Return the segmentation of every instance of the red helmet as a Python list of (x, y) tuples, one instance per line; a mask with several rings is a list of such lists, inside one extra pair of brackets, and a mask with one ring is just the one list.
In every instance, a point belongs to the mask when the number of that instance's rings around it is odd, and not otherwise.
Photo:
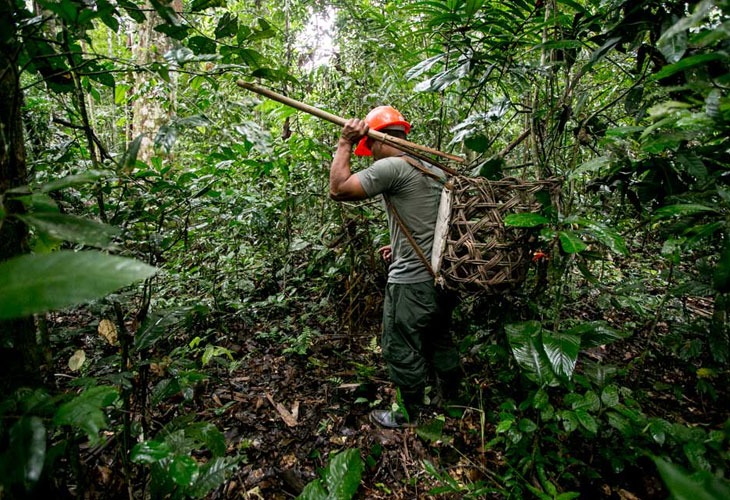
[[(394, 128), (398, 127), (408, 135), (411, 127), (399, 111), (389, 106), (380, 106), (371, 110), (367, 115), (364, 120), (368, 125), (370, 129), (378, 131), (389, 128)], [(365, 136), (359, 142), (354, 152), (357, 156), (372, 156), (371, 150), (366, 146), (367, 136)]]

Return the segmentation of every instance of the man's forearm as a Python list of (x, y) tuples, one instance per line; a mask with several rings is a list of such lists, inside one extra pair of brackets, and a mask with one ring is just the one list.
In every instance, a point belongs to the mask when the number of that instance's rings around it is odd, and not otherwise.
[(360, 183), (358, 176), (352, 174), (350, 166), (350, 160), (353, 144), (360, 140), (368, 131), (368, 127), (365, 122), (357, 119), (351, 119), (345, 122), (330, 169), (330, 197), (335, 200), (342, 201), (352, 201), (365, 199), (367, 196)]
[(346, 139), (341, 137), (338, 141), (337, 149), (331, 165), (329, 179), (330, 191), (330, 195), (333, 199), (337, 199), (341, 194), (343, 185), (351, 176), (350, 160), (353, 144)]

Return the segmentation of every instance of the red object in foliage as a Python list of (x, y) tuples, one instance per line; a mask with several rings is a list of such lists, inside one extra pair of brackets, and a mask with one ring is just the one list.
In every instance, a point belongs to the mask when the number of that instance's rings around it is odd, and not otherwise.
[(532, 259), (533, 262), (538, 262), (543, 259), (547, 260), (548, 258), (549, 260), (549, 256), (541, 250), (538, 250), (534, 252)]

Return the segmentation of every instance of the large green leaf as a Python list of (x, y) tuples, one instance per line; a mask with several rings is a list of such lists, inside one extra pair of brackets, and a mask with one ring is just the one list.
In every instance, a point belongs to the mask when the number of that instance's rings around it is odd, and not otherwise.
[(190, 30), (189, 26), (178, 24), (179, 25), (169, 24), (161, 24), (154, 27), (155, 31), (165, 34), (172, 38), (176, 40), (182, 40), (187, 37)]
[(81, 394), (70, 401), (61, 405), (54, 416), (54, 424), (59, 425), (69, 425), (85, 431), (90, 441), (95, 442), (99, 440), (99, 431), (107, 426), (107, 419), (103, 409), (113, 403), (118, 398), (118, 393), (115, 388), (108, 386), (94, 386), (85, 390)]
[(583, 396), (573, 393), (576, 397), (576, 399), (571, 401), (572, 408), (575, 410), (582, 409), (588, 411), (595, 412), (599, 410), (601, 405), (601, 401), (598, 395), (593, 391), (588, 390)]
[(648, 429), (654, 441), (661, 446), (665, 443), (666, 438), (666, 434), (672, 430), (670, 424), (666, 421), (659, 418), (655, 418), (650, 420), (649, 424)]
[(425, 60), (419, 63), (415, 66), (411, 68), (406, 72), (404, 76), (408, 80), (414, 79), (419, 77), (423, 74), (428, 71), (436, 64), (454, 54), (451, 52), (445, 52), (436, 55)]
[(139, 261), (92, 251), (84, 252), (60, 251), (55, 253), (40, 255), (25, 255), (0, 263), (0, 319), (20, 317), (79, 304), (104, 296), (118, 289), (140, 280), (148, 278), (156, 273), (156, 269)]
[(580, 253), (588, 247), (581, 239), (577, 234), (572, 231), (559, 231), (558, 235), (561, 246), (564, 252), (571, 254), (576, 253)]
[(334, 498), (340, 500), (348, 500), (352, 498), (357, 491), (360, 483), (364, 466), (359, 449), (353, 448), (339, 453), (331, 459), (326, 471), (325, 480), (330, 498)]
[(581, 323), (563, 332), (566, 334), (579, 336), (581, 349), (587, 349), (607, 345), (630, 336), (631, 332), (620, 331), (613, 328), (604, 322), (599, 321), (589, 322)]
[(331, 458), (328, 465), (323, 474), (323, 480), (314, 480), (308, 484), (297, 498), (301, 500), (350, 500), (356, 493), (360, 483), (364, 465), (358, 448), (353, 448), (339, 453)]
[(594, 51), (591, 55), (586, 67), (588, 68), (598, 62), (605, 57), (607, 53), (621, 41), (621, 37), (616, 37), (609, 39), (600, 47)]
[(40, 187), (41, 192), (46, 193), (77, 186), (97, 181), (110, 174), (108, 172), (92, 170), (88, 170), (79, 174), (70, 175), (47, 183)]
[(273, 29), (269, 22), (265, 18), (259, 17), (257, 20), (259, 27), (258, 29), (253, 29), (251, 34), (247, 36), (246, 40), (250, 42), (253, 41), (262, 40), (272, 38), (277, 35), (277, 31)]
[(606, 406), (610, 408), (614, 407), (618, 405), (620, 400), (619, 395), (618, 388), (614, 385), (607, 385), (603, 390), (600, 397), (602, 403)]
[(118, 5), (123, 8), (130, 17), (139, 23), (145, 22), (146, 18), (143, 9), (139, 9), (141, 8), (131, 0), (117, 0)]
[(437, 417), (419, 425), (416, 429), (417, 435), (422, 439), (431, 443), (437, 442), (443, 440), (443, 431), (445, 422), (443, 417), (439, 418)]
[(580, 423), (574, 411), (570, 410), (562, 410), (557, 414), (562, 422), (564, 428), (567, 432), (571, 432), (577, 429)]
[(694, 178), (701, 182), (707, 179), (708, 173), (707, 169), (702, 159), (695, 153), (691, 151), (689, 152), (682, 152), (677, 155), (677, 161), (685, 170), (689, 174)]
[(106, 249), (112, 247), (112, 239), (121, 232), (118, 228), (89, 219), (71, 215), (52, 212), (39, 212), (35, 213), (16, 216), (27, 224), (55, 239)]
[(583, 163), (568, 175), (570, 179), (576, 179), (585, 174), (593, 174), (598, 173), (602, 169), (609, 166), (611, 163), (611, 159), (607, 156), (599, 156)]
[(308, 483), (297, 498), (297, 500), (328, 500), (328, 496), (326, 491), (320, 480), (317, 479)]
[(203, 443), (208, 450), (212, 452), (214, 456), (223, 456), (226, 452), (226, 447), (225, 438), (223, 434), (216, 426), (209, 422), (197, 422), (190, 425), (185, 428), (185, 435), (199, 442)]
[(147, 464), (154, 463), (167, 458), (173, 453), (168, 443), (164, 441), (151, 440), (148, 441), (137, 443), (133, 448), (130, 454), (130, 459), (135, 463), (143, 463)]
[(678, 72), (683, 71), (711, 62), (725, 59), (727, 57), (720, 53), (708, 53), (706, 54), (699, 54), (687, 57), (673, 64), (668, 65), (664, 67), (658, 72), (653, 75), (652, 79), (659, 80), (668, 77)]
[(536, 227), (547, 223), (550, 221), (545, 217), (536, 213), (525, 213), (508, 214), (504, 218), (504, 222), (505, 226), (529, 228)]
[(238, 466), (239, 459), (227, 457), (215, 457), (207, 462), (206, 464), (200, 467), (199, 474), (191, 490), (191, 495), (196, 498), (202, 498), (206, 495), (213, 489), (223, 484), (228, 476), (233, 473)]
[(693, 227), (687, 231), (686, 235), (689, 236), (686, 240), (687, 247), (690, 248), (700, 244), (704, 244), (717, 233), (725, 228), (725, 221), (716, 221), (706, 224), (701, 224), (693, 225)]
[(193, 485), (199, 476), (199, 468), (197, 462), (191, 457), (187, 455), (179, 455), (174, 457), (169, 466), (169, 474), (173, 481), (177, 484), (185, 487)]
[(730, 485), (727, 481), (714, 477), (710, 473), (703, 471), (692, 476), (677, 466), (658, 457), (654, 459), (661, 476), (671, 493), (672, 497), (677, 500), (713, 500), (730, 498)]
[(576, 221), (585, 227), (588, 232), (599, 242), (614, 252), (623, 255), (628, 255), (628, 250), (625, 241), (621, 235), (616, 231), (597, 221), (586, 219), (580, 219)]
[(196, 54), (209, 54), (213, 55), (216, 54), (217, 46), (214, 40), (204, 36), (192, 36), (187, 41), (187, 46)]
[(131, 142), (124, 153), (120, 162), (122, 169), (128, 171), (132, 169), (136, 163), (139, 151), (145, 136), (142, 134), (140, 134)]
[(566, 333), (553, 333), (543, 332), (542, 336), (543, 346), (554, 372), (559, 376), (570, 379), (575, 368), (580, 347), (580, 336)]
[(613, 411), (606, 412), (607, 421), (609, 425), (620, 432), (621, 434), (626, 436), (630, 436), (633, 430), (633, 426), (629, 420), (618, 413)]
[(694, 215), (702, 213), (717, 212), (714, 208), (699, 204), (675, 204), (665, 206), (658, 209), (654, 212), (654, 216), (658, 218), (669, 218), (675, 216), (681, 217)]
[(554, 377), (548, 357), (545, 352), (541, 338), (541, 332), (542, 328), (540, 323), (536, 321), (527, 321), (529, 322), (515, 323), (505, 325), (505, 331), (515, 359), (522, 368), (535, 375), (537, 379), (540, 383), (546, 383), (552, 381)]
[(226, 12), (219, 20), (214, 32), (215, 38), (219, 39), (235, 35), (238, 31), (238, 21), (237, 17), (229, 12)]
[(0, 468), (4, 472), (0, 479), (0, 486), (15, 483), (26, 483), (33, 484), (40, 478), (46, 460), (47, 440), (46, 429), (42, 420), (35, 416), (22, 417), (9, 429), (9, 441), (4, 449), (0, 454)]
[(594, 434), (598, 432), (598, 425), (595, 419), (586, 410), (582, 409), (575, 409), (574, 413), (579, 422), (585, 429)]

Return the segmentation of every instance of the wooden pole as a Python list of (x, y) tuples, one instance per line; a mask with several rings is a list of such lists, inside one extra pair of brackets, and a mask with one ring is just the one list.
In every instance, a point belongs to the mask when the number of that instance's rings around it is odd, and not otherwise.
[[(421, 151), (427, 153), (460, 163), (466, 163), (463, 158), (436, 150), (428, 147), (416, 144), (406, 140), (391, 136), (375, 130), (369, 130), (367, 134), (371, 138), (391, 145), (401, 150), (408, 152), (421, 159), (437, 166), (447, 172), (453, 175), (458, 174), (455, 170), (435, 162), (431, 159), (416, 152)], [(240, 80), (236, 83), (241, 87), (291, 107), (331, 122), (340, 126), (344, 126), (346, 119), (279, 94), (261, 86)]]

